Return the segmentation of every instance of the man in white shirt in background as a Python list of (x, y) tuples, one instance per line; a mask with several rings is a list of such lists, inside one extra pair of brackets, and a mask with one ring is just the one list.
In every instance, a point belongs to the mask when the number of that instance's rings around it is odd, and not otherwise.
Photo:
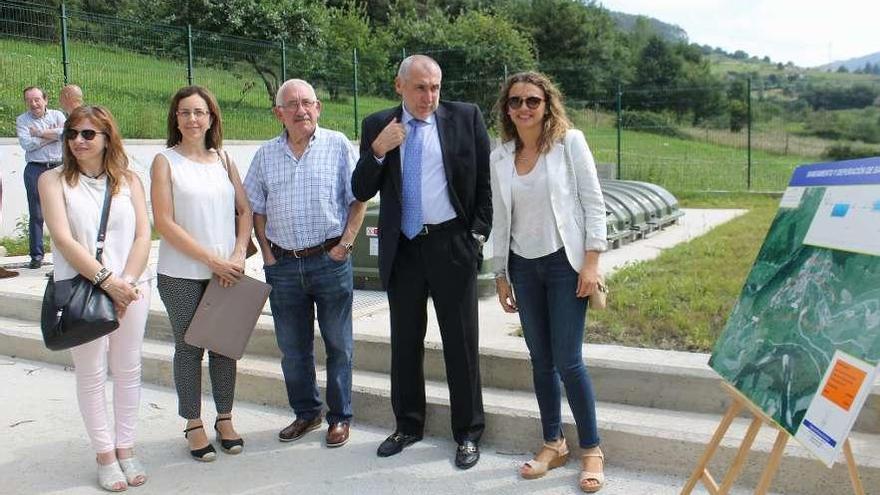
[(25, 151), (26, 164), (23, 175), (29, 210), (29, 252), (31, 260), (28, 268), (35, 269), (42, 265), (43, 254), (43, 218), (37, 186), (39, 176), (44, 172), (61, 164), (62, 154), (62, 133), (66, 118), (59, 110), (48, 110), (46, 93), (40, 88), (34, 86), (23, 89), (24, 101), (28, 111), (18, 116), (16, 120), (16, 130), (20, 145)]

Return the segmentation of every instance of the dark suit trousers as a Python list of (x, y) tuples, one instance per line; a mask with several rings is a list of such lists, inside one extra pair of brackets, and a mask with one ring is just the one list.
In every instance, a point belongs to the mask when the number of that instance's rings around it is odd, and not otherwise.
[(425, 423), (424, 342), (427, 319), (427, 297), (431, 296), (437, 316), (443, 345), (445, 366), (450, 396), (452, 432), (455, 440), (460, 443), (466, 440), (478, 441), (484, 428), (484, 419), (479, 366), (477, 297), (476, 293), (477, 251), (476, 244), (464, 227), (457, 227), (418, 236), (410, 240), (401, 235), (388, 286), (391, 326), (392, 361), (391, 365), (392, 403), (398, 430), (405, 433), (422, 435)]

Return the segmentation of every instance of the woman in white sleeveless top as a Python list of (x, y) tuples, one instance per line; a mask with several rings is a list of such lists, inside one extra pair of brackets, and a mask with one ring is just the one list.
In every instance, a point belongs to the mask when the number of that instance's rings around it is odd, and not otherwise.
[[(143, 186), (136, 174), (128, 169), (128, 162), (117, 127), (110, 112), (101, 106), (86, 106), (73, 110), (64, 127), (63, 166), (42, 174), (38, 185), (45, 221), (51, 233), (55, 280), (72, 279), (78, 274), (89, 280), (96, 280), (114, 301), (120, 325), (118, 329), (106, 336), (71, 349), (75, 370), (79, 408), (93, 447), (97, 454), (99, 485), (109, 491), (123, 491), (128, 486), (139, 486), (147, 480), (144, 470), (133, 454), (134, 436), (140, 402), (141, 378), (141, 351), (151, 291), (145, 272), (150, 246), (150, 228)], [(101, 265), (96, 259), (96, 244), (106, 187), (112, 188), (112, 198)], [(115, 425), (109, 422), (105, 399), (105, 387), (108, 365), (113, 377), (113, 414)]]
[[(187, 344), (183, 338), (211, 277), (216, 275), (224, 287), (235, 283), (243, 276), (246, 251), (252, 228), (252, 214), (235, 165), (222, 150), (222, 123), (220, 110), (213, 95), (201, 86), (189, 86), (178, 91), (172, 99), (168, 114), (168, 149), (157, 154), (152, 165), (151, 195), (155, 226), (161, 236), (158, 266), (158, 290), (169, 316), (175, 338), (174, 379), (178, 395), (179, 415), (187, 420), (184, 432), (193, 458), (202, 462), (216, 459), (216, 451), (208, 439), (201, 418), (201, 365), (204, 349)], [(233, 427), (231, 418), (236, 378), (236, 360), (209, 351), (209, 371), (217, 416), (214, 425), (219, 443), (225, 452), (235, 454), (241, 452), (244, 443)]]

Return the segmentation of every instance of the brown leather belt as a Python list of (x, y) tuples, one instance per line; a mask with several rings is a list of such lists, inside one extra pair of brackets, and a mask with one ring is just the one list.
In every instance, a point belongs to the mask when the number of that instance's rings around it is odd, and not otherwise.
[(273, 254), (276, 258), (281, 257), (305, 258), (322, 252), (328, 251), (337, 245), (341, 241), (341, 236), (328, 239), (323, 243), (312, 247), (305, 248), (300, 250), (286, 250), (274, 244), (271, 244), (271, 249)]

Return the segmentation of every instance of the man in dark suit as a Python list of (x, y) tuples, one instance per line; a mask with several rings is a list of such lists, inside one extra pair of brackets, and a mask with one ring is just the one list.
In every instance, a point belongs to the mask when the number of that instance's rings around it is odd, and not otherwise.
[(413, 55), (402, 61), (394, 85), (403, 105), (369, 115), (362, 123), (360, 157), (352, 178), (353, 195), (360, 201), (367, 201), (380, 191), (379, 242), (379, 273), (390, 304), (392, 360), (391, 366), (392, 402), (397, 428), (378, 448), (379, 457), (391, 456), (422, 438), (425, 422), (425, 392), (423, 360), (427, 315), (427, 299), (430, 294), (440, 327), (450, 399), (453, 436), (458, 444), (454, 463), (463, 470), (472, 467), (479, 459), (479, 440), (484, 428), (484, 419), (479, 368), (476, 277), (481, 258), (482, 245), (491, 230), (492, 214), (489, 168), (489, 139), (481, 113), (474, 104), (439, 101), (442, 72), (436, 61), (424, 55)]

